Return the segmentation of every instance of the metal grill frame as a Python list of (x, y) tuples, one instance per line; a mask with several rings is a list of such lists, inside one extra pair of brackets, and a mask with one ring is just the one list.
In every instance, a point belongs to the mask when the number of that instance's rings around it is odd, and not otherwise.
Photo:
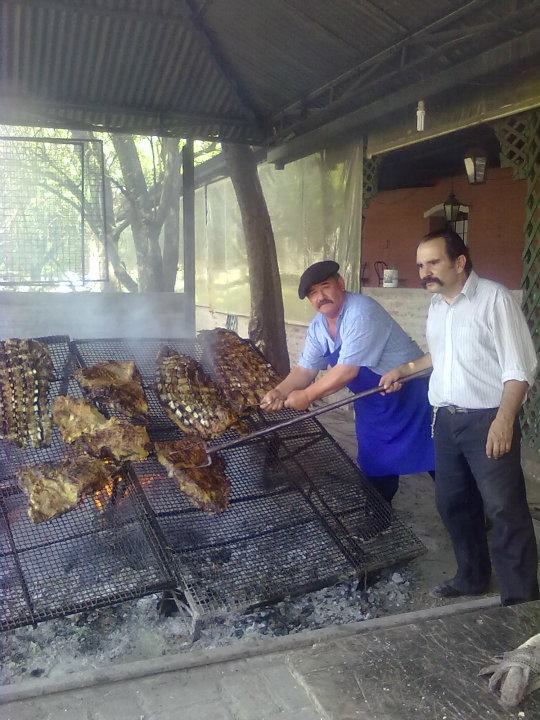
[[(182, 594), (193, 617), (220, 614), (282, 599), (286, 595), (310, 591), (414, 557), (425, 551), (423, 544), (395, 516), (388, 505), (364, 479), (357, 466), (317, 420), (312, 419), (223, 453), (232, 487), (230, 508), (214, 517), (192, 507), (154, 457), (140, 463), (127, 463), (126, 481), (130, 485), (144, 524), (146, 539), (166, 570), (162, 585), (140, 590), (138, 596), (174, 587)], [(155, 358), (164, 343), (196, 358), (211, 375), (211, 364), (205, 359), (201, 345), (195, 339), (131, 339), (113, 338), (76, 340), (69, 343), (69, 359), (61, 369), (63, 393), (80, 394), (77, 385), (67, 377), (73, 369), (108, 360), (134, 360), (142, 376), (150, 407), (148, 430), (153, 441), (180, 438), (182, 434), (163, 411), (154, 390)], [(246, 420), (253, 430), (296, 415), (290, 410), (268, 415), (257, 409)], [(46, 616), (27, 615), (18, 624), (56, 617), (90, 607), (86, 605), (59, 610)], [(129, 597), (96, 598), (91, 608), (112, 604)], [(236, 437), (235, 431), (229, 430), (215, 442)], [(78, 508), (65, 515), (73, 516), (80, 512)]]
[[(317, 420), (312, 419), (277, 434), (222, 453), (232, 485), (231, 505), (223, 514), (213, 517), (191, 507), (177, 490), (175, 482), (167, 478), (165, 470), (155, 461), (134, 464), (133, 469), (145, 493), (170, 552), (175, 557), (179, 586), (195, 616), (218, 614), (280, 599), (286, 595), (314, 590), (353, 576), (418, 556), (426, 549), (415, 536), (395, 516), (385, 501), (364, 479), (357, 466)], [(297, 504), (309, 513), (314, 533), (319, 534), (321, 551), (326, 542), (327, 552), (334, 556), (334, 567), (322, 567), (314, 574), (317, 558), (303, 560), (310, 566), (306, 579), (300, 579), (303, 567), (297, 567), (297, 576), (286, 585), (279, 582), (280, 567), (277, 561), (272, 585), (266, 584), (256, 575), (247, 575), (243, 587), (240, 578), (228, 595), (221, 590), (224, 572), (222, 567), (203, 581), (194, 578), (186, 556), (197, 552), (175, 547), (165, 517), (184, 522), (186, 518), (197, 517), (207, 533), (198, 553), (202, 562), (208, 549), (225, 547), (238, 548), (242, 541), (256, 543), (264, 534), (264, 530), (254, 531), (242, 540), (234, 534), (227, 539), (210, 540), (218, 527), (227, 524), (240, 504), (267, 500), (274, 495), (274, 490), (253, 492), (253, 478), (261, 469), (260, 458), (250, 456), (262, 452), (275, 464), (276, 473), (288, 478), (287, 491)], [(161, 346), (166, 344), (197, 359), (212, 377), (212, 364), (197, 339), (130, 339), (74, 340), (72, 346), (80, 364), (85, 365), (110, 359), (134, 359), (141, 373), (150, 407), (149, 434), (153, 440), (177, 439), (183, 435), (162, 410), (154, 392), (155, 359)], [(354, 504), (371, 507), (372, 515), (368, 520), (372, 530), (363, 538), (355, 537), (353, 508), (333, 508), (327, 497), (331, 484), (309, 470), (309, 462), (315, 458), (316, 447), (326, 457), (328, 464), (338, 466), (343, 476), (337, 480), (341, 485), (348, 476)], [(298, 415), (289, 410), (267, 415), (259, 410), (248, 416), (247, 421), (253, 430)], [(215, 443), (238, 436), (230, 429)], [(153, 474), (154, 483), (145, 484), (144, 474)], [(293, 516), (286, 528), (291, 533), (296, 522)], [(119, 357), (110, 348), (111, 344), (122, 349)], [(249, 478), (249, 490), (243, 475), (244, 469)], [(260, 562), (260, 570), (266, 571), (265, 562)], [(150, 356), (141, 357), (152, 348)], [(357, 510), (357, 520), (363, 514)], [(160, 499), (153, 498), (157, 491)]]

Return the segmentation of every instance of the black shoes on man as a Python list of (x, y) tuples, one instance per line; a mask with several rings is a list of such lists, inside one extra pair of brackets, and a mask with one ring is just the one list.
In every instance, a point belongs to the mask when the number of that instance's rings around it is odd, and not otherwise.
[(462, 596), (484, 595), (487, 591), (487, 588), (479, 592), (468, 592), (462, 591), (454, 587), (451, 583), (451, 581), (445, 581), (434, 587), (430, 592), (431, 597), (439, 599), (454, 598)]

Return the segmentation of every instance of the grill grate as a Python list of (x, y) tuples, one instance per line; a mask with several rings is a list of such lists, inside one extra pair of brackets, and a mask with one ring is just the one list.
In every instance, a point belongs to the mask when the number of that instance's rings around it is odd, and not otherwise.
[[(132, 465), (113, 501), (104, 497), (105, 511), (98, 509), (93, 499), (87, 499), (81, 507), (43, 525), (32, 526), (26, 518), (24, 499), (11, 482), (5, 483), (0, 498), (4, 512), (1, 551), (8, 574), (22, 577), (0, 609), (5, 626), (18, 625), (134, 597), (176, 584), (183, 591), (194, 613), (201, 615), (238, 609), (320, 587), (421, 554), (424, 548), (411, 531), (392, 515), (388, 506), (365, 481), (356, 466), (314, 418), (264, 439), (223, 452), (227, 474), (231, 481), (231, 505), (224, 513), (213, 517), (193, 508), (154, 458)], [(164, 343), (199, 360), (211, 372), (200, 347), (195, 340), (103, 340), (78, 340), (71, 343), (72, 360), (83, 366), (109, 360), (134, 360), (141, 373), (150, 405), (149, 432), (154, 441), (178, 438), (182, 433), (162, 411), (153, 389), (156, 356)], [(11, 477), (20, 464), (58, 458), (66, 449), (56, 435), (50, 449), (24, 452), (1, 448), (0, 461)], [(253, 430), (295, 415), (291, 410), (269, 416), (255, 411), (247, 420)], [(53, 346), (59, 374), (65, 376), (70, 354), (62, 338), (63, 355)], [(77, 385), (65, 379), (59, 382), (70, 394), (81, 395)], [(55, 597), (48, 597), (43, 588), (59, 587)], [(68, 558), (83, 558), (72, 571)], [(237, 436), (231, 429), (218, 442)]]
[[(74, 510), (45, 523), (33, 524), (27, 516), (27, 499), (17, 486), (14, 477), (16, 470), (23, 466), (57, 461), (70, 452), (55, 429), (50, 447), (42, 449), (21, 449), (7, 443), (0, 443), (0, 605), (0, 629), (4, 630), (139, 597), (176, 584), (168, 557), (155, 531), (146, 501), (136, 480), (128, 475), (111, 488), (86, 499)], [(51, 384), (50, 399), (65, 392), (77, 396), (81, 395), (77, 383), (67, 379), (74, 360), (70, 351), (69, 337), (39, 338), (47, 344), (55, 367), (56, 378)]]

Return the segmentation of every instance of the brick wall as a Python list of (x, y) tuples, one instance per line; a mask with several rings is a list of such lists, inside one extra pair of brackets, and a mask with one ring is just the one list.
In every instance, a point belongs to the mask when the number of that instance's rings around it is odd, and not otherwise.
[(362, 243), (362, 262), (367, 263), (367, 281), (364, 286), (373, 287), (378, 284), (373, 265), (375, 261), (381, 260), (399, 269), (400, 287), (418, 288), (418, 276), (415, 264), (416, 247), (420, 238), (429, 230), (428, 221), (422, 216), (425, 211), (443, 202), (452, 189), (462, 204), (470, 206), (468, 241), (475, 269), (481, 275), (497, 281), (513, 289), (521, 286), (525, 189), (525, 181), (513, 180), (511, 169), (489, 168), (486, 184), (469, 186), (465, 177), (448, 178), (442, 179), (433, 187), (405, 189), (381, 192), (370, 201), (366, 214)]

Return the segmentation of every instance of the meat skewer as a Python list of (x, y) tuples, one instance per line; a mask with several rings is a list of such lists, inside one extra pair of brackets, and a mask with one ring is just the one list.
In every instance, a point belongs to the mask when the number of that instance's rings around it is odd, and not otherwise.
[[(183, 468), (200, 468), (210, 466), (213, 461), (212, 457), (218, 453), (244, 444), (258, 438), (267, 436), (287, 427), (297, 424), (353, 402), (358, 399), (378, 393), (384, 392), (384, 387), (377, 386), (346, 397), (308, 412), (300, 413), (295, 417), (260, 429), (241, 437), (226, 441), (213, 446), (207, 447), (202, 438), (192, 440), (187, 444), (185, 439), (179, 439), (177, 448), (178, 454), (177, 462), (182, 464)], [(429, 376), (431, 369), (418, 371), (398, 381), (403, 384), (415, 379)], [(201, 464), (203, 454), (207, 455)]]

